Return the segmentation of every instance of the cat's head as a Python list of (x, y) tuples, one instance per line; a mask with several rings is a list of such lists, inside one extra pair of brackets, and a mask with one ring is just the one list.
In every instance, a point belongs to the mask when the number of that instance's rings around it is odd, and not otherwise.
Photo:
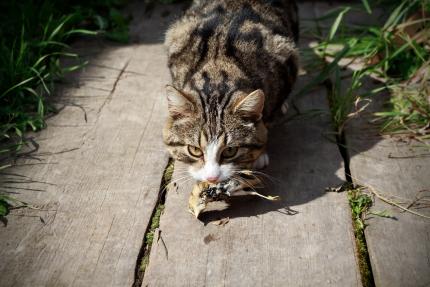
[(229, 97), (221, 98), (214, 97), (210, 99), (202, 99), (197, 93), (181, 91), (171, 86), (167, 86), (167, 93), (169, 116), (163, 132), (164, 141), (169, 151), (174, 158), (189, 165), (188, 170), (194, 179), (199, 181), (220, 182), (229, 179), (240, 170), (251, 168), (256, 159), (264, 152), (267, 139), (267, 131), (262, 119), (262, 115), (265, 97), (262, 89), (251, 92), (237, 92)]

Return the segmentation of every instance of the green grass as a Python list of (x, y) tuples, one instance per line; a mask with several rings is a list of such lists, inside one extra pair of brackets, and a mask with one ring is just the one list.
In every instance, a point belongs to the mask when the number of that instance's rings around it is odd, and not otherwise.
[(351, 182), (346, 182), (342, 185), (334, 188), (327, 188), (326, 191), (331, 192), (347, 192), (347, 196), (351, 212), (352, 222), (356, 244), (356, 250), (359, 270), (360, 270), (362, 285), (365, 287), (373, 287), (374, 283), (368, 250), (364, 231), (366, 227), (365, 219), (368, 214), (372, 214), (372, 215), (391, 218), (387, 211), (373, 212), (369, 211), (373, 203), (372, 197), (366, 192), (366, 188), (359, 186), (354, 186)]
[[(355, 6), (350, 6), (338, 8), (315, 20), (316, 24), (316, 31), (313, 36), (321, 40), (309, 50), (304, 53), (305, 64), (310, 71), (320, 68), (321, 72), (312, 79), (297, 95), (304, 94), (317, 85), (324, 83), (331, 82), (329, 96), (331, 117), (336, 132), (341, 133), (347, 122), (365, 109), (372, 98), (376, 97), (382, 90), (390, 90), (393, 96), (386, 110), (380, 112), (375, 115), (384, 120), (380, 130), (384, 132), (409, 132), (427, 139), (430, 131), (429, 102), (427, 98), (430, 74), (429, 70), (430, 56), (430, 47), (428, 41), (428, 36), (430, 32), (430, 18), (424, 14), (430, 12), (430, 1), (407, 0), (403, 1), (381, 1), (385, 10), (391, 10), (386, 21), (379, 26), (370, 26), (344, 25), (344, 19), (352, 11), (359, 9)], [(344, 59), (351, 61), (358, 57), (364, 64), (363, 68), (353, 73), (349, 87), (343, 87), (339, 84), (345, 77), (340, 74), (339, 62)], [(377, 77), (382, 80), (377, 88), (363, 94), (359, 93), (364, 79), (371, 77)], [(372, 7), (369, 2), (363, 0), (364, 10), (371, 14), (376, 4)], [(324, 29), (320, 24), (331, 20), (333, 24), (329, 27)], [(333, 59), (329, 62), (325, 61), (329, 57)]]
[(164, 171), (162, 179), (160, 186), (159, 196), (159, 200), (153, 215), (151, 221), (149, 228), (146, 233), (143, 244), (143, 255), (140, 261), (139, 266), (139, 273), (137, 282), (139, 283), (143, 278), (144, 273), (149, 262), (149, 258), (156, 230), (159, 228), (161, 215), (162, 215), (165, 207), (164, 203), (168, 185), (171, 181), (173, 175), (174, 169), (174, 163), (173, 159), (169, 159), (169, 161)]
[[(306, 70), (311, 71), (320, 70), (295, 96), (306, 94), (318, 85), (325, 85), (327, 90), (331, 120), (338, 145), (346, 144), (342, 140), (346, 124), (366, 109), (369, 103), (383, 91), (390, 91), (391, 97), (384, 110), (377, 112), (374, 117), (381, 123), (381, 133), (399, 133), (425, 140), (430, 138), (430, 102), (429, 98), (430, 60), (430, 49), (428, 38), (430, 31), (430, 20), (427, 15), (430, 11), (430, 1), (407, 0), (399, 1), (372, 1), (363, 0), (361, 9), (368, 14), (374, 13), (376, 6), (380, 4), (387, 13), (385, 22), (378, 26), (369, 26), (345, 25), (345, 19), (349, 13), (358, 11), (360, 7), (354, 6), (340, 7), (316, 19), (309, 19), (315, 23), (315, 28), (308, 28), (309, 35), (319, 40), (312, 47), (301, 51)], [(364, 231), (366, 226), (365, 217), (372, 204), (372, 198), (362, 189), (351, 185), (348, 189), (348, 197), (351, 210), (359, 263), (363, 286), (373, 286), (373, 279)], [(340, 64), (345, 58), (349, 62), (360, 59), (363, 67), (348, 75)], [(362, 91), (363, 83), (371, 77), (380, 79), (377, 87), (370, 91)], [(391, 217), (386, 211), (369, 213), (377, 216)]]
[[(325, 85), (328, 91), (328, 96), (330, 112), (329, 112), (336, 135), (340, 136), (343, 131), (345, 124), (351, 119), (366, 108), (368, 101), (358, 94), (358, 91), (362, 85), (362, 79), (367, 75), (362, 71), (358, 71), (354, 72), (349, 87), (345, 88), (342, 84), (341, 70), (339, 63), (342, 59), (347, 58), (356, 42), (352, 41), (343, 45), (337, 45), (334, 54), (332, 47), (336, 44), (332, 44), (338, 32), (341, 28), (343, 19), (347, 13), (351, 10), (351, 7), (345, 7), (333, 11), (338, 13), (329, 12), (328, 15), (322, 17), (319, 19), (327, 19), (334, 18), (333, 22), (325, 36), (325, 38), (317, 20), (316, 22), (318, 34), (315, 36), (322, 40), (310, 49), (304, 50), (304, 60), (306, 69), (311, 70), (321, 70), (308, 84), (294, 95), (299, 96), (306, 94), (316, 86), (321, 84)], [(325, 59), (329, 56), (333, 56), (332, 61), (328, 62)]]
[(164, 206), (163, 204), (159, 204), (156, 209), (154, 215), (151, 220), (151, 224), (149, 229), (145, 236), (144, 242), (145, 250), (144, 255), (141, 261), (140, 266), (140, 272), (144, 273), (149, 262), (149, 259), (151, 248), (153, 241), (156, 229), (159, 227), (160, 218), (164, 210)]
[[(82, 67), (86, 62), (79, 61), (71, 66), (63, 66), (60, 60), (66, 58), (78, 58), (78, 55), (69, 52), (69, 45), (76, 37), (100, 35), (112, 40), (123, 42), (128, 42), (128, 20), (122, 16), (118, 9), (122, 6), (124, 1), (118, 0), (63, 1), (57, 0), (22, 0), (18, 1), (0, 1), (0, 16), (2, 20), (0, 24), (0, 173), (11, 163), (6, 161), (18, 153), (26, 142), (25, 132), (29, 130), (37, 131), (45, 127), (45, 116), (56, 112), (55, 108), (50, 104), (55, 84), (67, 73)], [(0, 189), (0, 219), (4, 219), (10, 208), (17, 205), (9, 190)]]
[(425, 34), (425, 29), (429, 28), (430, 20), (421, 14), (429, 11), (428, 1), (414, 0), (408, 1), (392, 1), (399, 4), (392, 10), (385, 22), (379, 26), (361, 26), (350, 28), (348, 24), (340, 28), (341, 32), (334, 38), (324, 44), (350, 45), (350, 48), (345, 57), (359, 57), (368, 63), (367, 70), (368, 73), (375, 73), (384, 78), (388, 78), (396, 80), (405, 80), (410, 78), (429, 58), (429, 51), (425, 47), (426, 41)]
[(21, 1), (6, 1), (0, 4), (0, 14), (5, 21), (0, 22), (0, 143), (3, 147), (0, 151), (0, 157), (6, 153), (17, 151), (22, 147), (24, 131), (31, 130), (36, 131), (42, 129), (45, 125), (45, 116), (56, 111), (47, 101), (52, 95), (54, 84), (66, 74), (79, 68), (86, 63), (66, 67), (61, 64), (60, 59), (70, 57), (77, 58), (78, 55), (68, 52), (69, 48), (68, 44), (78, 36), (104, 34), (107, 38), (125, 42), (128, 41), (127, 22), (115, 7), (117, 1), (62, 1), (36, 1), (25, 0)]
[[(366, 27), (360, 37), (346, 36), (340, 42), (345, 41), (349, 42), (353, 41), (357, 43), (349, 52), (347, 56), (359, 57), (365, 60), (368, 64), (364, 71), (365, 75), (376, 74), (385, 80), (384, 86), (389, 90), (392, 96), (390, 100), (391, 104), (386, 111), (375, 114), (386, 120), (382, 126), (384, 132), (406, 131), (418, 134), (429, 134), (430, 119), (428, 95), (429, 73), (430, 52), (428, 44), (428, 35), (430, 31), (430, 19), (424, 13), (430, 13), (430, 1), (417, 1), (402, 1), (395, 7), (382, 27)], [(411, 85), (411, 81), (416, 82)]]
[(374, 286), (372, 272), (367, 247), (364, 231), (365, 227), (365, 216), (372, 204), (372, 198), (367, 194), (363, 193), (362, 189), (358, 187), (351, 187), (347, 192), (348, 199), (350, 204), (353, 223), (354, 232), (356, 243), (359, 267), (362, 279), (362, 283), (364, 287), (370, 287)]
[[(391, 94), (390, 103), (390, 108), (386, 111), (374, 113), (383, 121), (382, 128), (382, 132), (391, 134), (400, 133), (406, 133), (413, 136), (417, 139), (422, 140), (430, 139), (430, 101), (428, 97), (430, 94), (430, 80), (429, 82), (430, 73), (428, 70), (426, 75), (420, 82), (412, 84), (400, 84), (392, 85), (389, 89)], [(429, 65), (426, 69), (430, 69)]]

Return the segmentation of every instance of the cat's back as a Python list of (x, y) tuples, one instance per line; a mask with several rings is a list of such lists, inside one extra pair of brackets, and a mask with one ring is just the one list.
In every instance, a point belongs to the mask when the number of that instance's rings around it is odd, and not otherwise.
[[(295, 1), (281, 0), (227, 0), (207, 1), (201, 0), (195, 2), (185, 15), (170, 27), (166, 35), (166, 45), (168, 49), (168, 62), (174, 85), (180, 89), (185, 89), (199, 78), (206, 77), (222, 80), (236, 78), (236, 82), (240, 82), (252, 89), (261, 88), (268, 94), (273, 102), (278, 102), (279, 94), (284, 92), (286, 86), (291, 86), (295, 79), (297, 60), (295, 45), (298, 35), (297, 10)], [(288, 72), (293, 79), (288, 80)]]

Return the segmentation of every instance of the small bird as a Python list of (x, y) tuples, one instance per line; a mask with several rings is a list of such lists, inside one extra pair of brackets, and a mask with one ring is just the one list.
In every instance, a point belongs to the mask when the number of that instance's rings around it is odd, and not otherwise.
[(212, 184), (208, 182), (199, 182), (195, 184), (189, 198), (189, 211), (197, 218), (206, 207), (209, 202), (224, 200), (233, 195), (255, 195), (271, 201), (281, 200), (279, 196), (265, 196), (255, 191), (255, 188), (261, 188), (261, 182), (258, 178), (251, 176), (251, 172), (246, 174), (246, 171), (241, 174), (248, 179), (241, 180), (235, 179), (230, 179), (216, 184)]

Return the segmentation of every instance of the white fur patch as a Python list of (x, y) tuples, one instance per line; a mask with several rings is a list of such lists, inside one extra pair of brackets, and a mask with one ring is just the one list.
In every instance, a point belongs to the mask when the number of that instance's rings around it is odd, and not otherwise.
[(203, 168), (203, 176), (207, 178), (214, 178), (220, 177), (221, 173), (220, 168), (220, 166), (217, 160), (218, 156), (218, 150), (219, 150), (217, 142), (213, 142), (208, 144), (205, 152), (205, 164)]
[(233, 164), (224, 164), (220, 165), (219, 160), (221, 151), (220, 148), (220, 144), (216, 141), (215, 141), (208, 144), (204, 153), (205, 165), (200, 169), (196, 170), (192, 167), (188, 168), (190, 173), (196, 180), (203, 181), (207, 181), (214, 178), (218, 178), (217, 181), (223, 181), (231, 177), (233, 168)]

